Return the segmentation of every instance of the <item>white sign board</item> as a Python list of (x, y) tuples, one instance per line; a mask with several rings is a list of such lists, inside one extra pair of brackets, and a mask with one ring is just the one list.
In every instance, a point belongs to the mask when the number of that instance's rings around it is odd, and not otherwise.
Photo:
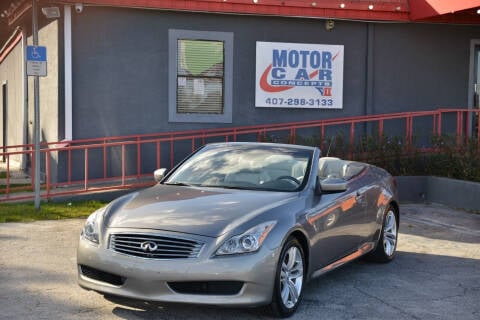
[(46, 47), (42, 46), (27, 46), (27, 53), (26, 51), (27, 59), (27, 76), (40, 76), (44, 77), (47, 76), (47, 64)]
[(344, 45), (332, 45), (262, 42), (256, 42), (256, 90), (255, 103), (256, 107), (306, 108), (343, 109), (343, 79)]

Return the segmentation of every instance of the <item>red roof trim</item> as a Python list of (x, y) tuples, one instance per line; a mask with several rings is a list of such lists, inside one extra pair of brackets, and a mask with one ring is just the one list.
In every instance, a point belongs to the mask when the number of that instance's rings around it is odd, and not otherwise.
[[(59, 3), (70, 4), (80, 2), (87, 6), (107, 6), (181, 11), (263, 15), (294, 17), (343, 19), (373, 21), (420, 22), (431, 22), (480, 24), (480, 15), (476, 15), (476, 9), (480, 7), (480, 0), (457, 0), (453, 1), (441, 0), (95, 0), (40, 0), (40, 6), (55, 5)], [(20, 4), (8, 17), (8, 24), (12, 25), (31, 8), (31, 0), (21, 0)]]
[[(96, 5), (145, 8), (171, 10), (226, 13), (268, 15), (302, 17), (325, 18), (348, 19), (368, 20), (409, 21), (409, 8), (407, 0), (306, 0), (260, 0), (256, 3), (251, 0), (145, 0), (98, 0), (96, 1), (82, 1), (84, 5)], [(64, 0), (63, 3), (75, 3), (79, 0)], [(373, 9), (368, 8), (373, 4)], [(48, 0), (54, 3), (55, 0)]]
[[(5, 46), (3, 51), (1, 52), (0, 53), (0, 62), (1, 64), (4, 60), (15, 47), (21, 40), (22, 38), (22, 32), (20, 31), (15, 31), (15, 32), (12, 36), (9, 40), (10, 40), (10, 44), (6, 43), (6, 46)], [(17, 36), (15, 36), (15, 33), (16, 33), (18, 32)]]

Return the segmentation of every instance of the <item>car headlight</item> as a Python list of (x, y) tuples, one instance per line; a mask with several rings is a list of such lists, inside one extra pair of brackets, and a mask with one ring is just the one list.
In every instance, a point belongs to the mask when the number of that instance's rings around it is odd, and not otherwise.
[(276, 221), (269, 221), (258, 225), (248, 230), (240, 235), (234, 236), (225, 241), (216, 252), (216, 255), (222, 255), (239, 254), (244, 253), (253, 252), (259, 249), (265, 239), (270, 231), (272, 230), (276, 223)]
[(83, 238), (92, 242), (96, 244), (99, 244), (99, 219), (104, 212), (105, 211), (105, 207), (99, 209), (94, 212), (88, 217), (81, 234), (82, 238)]

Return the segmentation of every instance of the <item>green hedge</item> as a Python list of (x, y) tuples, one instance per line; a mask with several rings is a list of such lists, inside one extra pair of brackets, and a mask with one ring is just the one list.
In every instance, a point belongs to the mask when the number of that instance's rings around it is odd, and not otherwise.
[(377, 136), (366, 136), (355, 139), (354, 147), (350, 145), (350, 141), (341, 133), (323, 140), (323, 145), (318, 136), (295, 136), (295, 140), (289, 136), (264, 136), (262, 141), (266, 141), (282, 143), (291, 143), (314, 146), (323, 146), (322, 154), (369, 163), (384, 168), (393, 175), (423, 175), (440, 176), (464, 180), (480, 182), (480, 145), (478, 139), (452, 136), (448, 135), (436, 136), (420, 143), (418, 137), (412, 137), (412, 141), (408, 144), (403, 137)]

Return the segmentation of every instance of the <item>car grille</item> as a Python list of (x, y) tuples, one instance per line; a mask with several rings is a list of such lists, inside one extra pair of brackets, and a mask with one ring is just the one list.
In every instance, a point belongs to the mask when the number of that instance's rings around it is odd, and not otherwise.
[(117, 234), (111, 234), (110, 239), (109, 248), (114, 251), (124, 254), (138, 257), (154, 259), (170, 259), (193, 258), (197, 257), (204, 243), (202, 243), (192, 240), (174, 237), (163, 236), (148, 234), (132, 234), (121, 233)]

